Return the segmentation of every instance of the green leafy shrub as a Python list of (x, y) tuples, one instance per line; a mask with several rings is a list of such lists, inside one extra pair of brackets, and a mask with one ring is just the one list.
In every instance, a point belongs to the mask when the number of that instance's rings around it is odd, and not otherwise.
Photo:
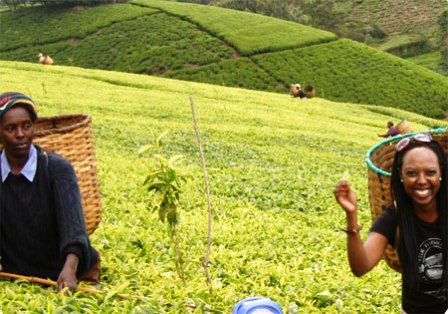
[(179, 211), (180, 197), (182, 190), (182, 183), (186, 183), (186, 176), (181, 174), (177, 168), (179, 163), (185, 158), (181, 155), (172, 156), (168, 159), (162, 155), (162, 139), (168, 133), (164, 131), (156, 140), (154, 145), (147, 145), (142, 147), (138, 153), (146, 152), (152, 149), (155, 151), (153, 168), (147, 176), (143, 184), (147, 187), (148, 192), (153, 192), (153, 198), (152, 205), (147, 206), (153, 210), (157, 210), (159, 218), (162, 222), (166, 222), (169, 226), (168, 230), (173, 242), (176, 254), (176, 266), (180, 277), (185, 286), (186, 282), (185, 273), (185, 264), (181, 247), (180, 238), (178, 229), (180, 222), (180, 213)]

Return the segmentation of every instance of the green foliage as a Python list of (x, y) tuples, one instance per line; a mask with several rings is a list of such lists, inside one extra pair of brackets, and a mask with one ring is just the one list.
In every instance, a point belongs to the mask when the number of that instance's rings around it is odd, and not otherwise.
[(383, 38), (387, 37), (387, 33), (382, 30), (380, 26), (376, 23), (374, 23), (371, 32), (370, 30), (370, 35), (374, 38), (381, 39), (385, 39)]
[[(285, 84), (296, 82), (306, 85), (313, 85), (319, 97), (340, 101), (391, 106), (422, 114), (430, 117), (443, 118), (448, 107), (446, 96), (448, 92), (448, 79), (439, 75), (392, 56), (387, 56), (378, 51), (350, 40), (343, 39), (336, 42), (288, 51), (256, 56), (250, 58), (258, 64), (277, 79)], [(280, 65), (290, 64), (295, 66), (286, 69)]]
[[(443, 75), (448, 76), (448, 54), (442, 58), (443, 51), (443, 47), (441, 52), (437, 51), (428, 53), (406, 59), (418, 65), (423, 66), (435, 72), (439, 73)], [(444, 59), (447, 64), (446, 69), (443, 65)], [(448, 49), (447, 50), (448, 53)]]
[(248, 58), (240, 58), (235, 60), (228, 60), (200, 67), (183, 69), (166, 73), (165, 77), (200, 82), (209, 83), (218, 85), (239, 87), (248, 89), (263, 90), (275, 92), (285, 92), (285, 86), (278, 86), (276, 81), (267, 73)]
[[(256, 295), (266, 296), (279, 303), (286, 313), (333, 313), (399, 313), (401, 298), (401, 277), (382, 262), (363, 278), (357, 278), (350, 273), (346, 255), (346, 235), (338, 231), (345, 223), (345, 216), (332, 195), (333, 186), (347, 170), (358, 197), (360, 223), (364, 225), (363, 238), (367, 235), (371, 220), (368, 201), (365, 154), (379, 139), (376, 134), (385, 132), (385, 122), (409, 114), (395, 109), (393, 115), (367, 110), (380, 107), (333, 102), (316, 98), (304, 101), (282, 94), (260, 92), (109, 71), (89, 70), (73, 67), (46, 67), (36, 64), (0, 61), (3, 90), (18, 90), (34, 98), (40, 116), (80, 113), (91, 115), (103, 207), (102, 222), (91, 238), (92, 243), (102, 254), (102, 295), (92, 295), (78, 292), (71, 296), (59, 296), (54, 289), (21, 282), (0, 281), (0, 308), (3, 313), (182, 313), (230, 313), (234, 305), (243, 298)], [(158, 215), (147, 210), (149, 194), (142, 184), (144, 176), (152, 170), (147, 155), (137, 154), (138, 149), (166, 130), (170, 130), (170, 136), (164, 138), (163, 146), (166, 156), (181, 154), (186, 156), (181, 168), (192, 178), (183, 187), (179, 205), (182, 209), (181, 230), (183, 247), (187, 247), (184, 258), (187, 283), (182, 285), (176, 273), (172, 241)], [(202, 166), (199, 159), (189, 104), (189, 95), (194, 97), (214, 206), (214, 231), (210, 262), (213, 294), (204, 279), (201, 262), (207, 241), (207, 225)], [(414, 114), (407, 117), (416, 130), (424, 130), (431, 126), (414, 120), (423, 117)], [(117, 299), (117, 292), (131, 295), (129, 300)]]
[(438, 23), (440, 27), (442, 34), (442, 38), (448, 37), (448, 10), (446, 10), (440, 14), (437, 20)]
[[(404, 34), (414, 37), (418, 36), (425, 39), (432, 50), (440, 52), (438, 48), (440, 40), (434, 21), (438, 20), (444, 34), (448, 29), (443, 23), (446, 6), (445, 1), (435, 1), (428, 6), (425, 1), (417, 0), (371, 0), (367, 1), (361, 0), (329, 0), (321, 1), (299, 0), (288, 0), (286, 6), (284, 1), (278, 0), (213, 0), (208, 2), (212, 5), (266, 15), (296, 22), (335, 33), (339, 36), (376, 46), (378, 40), (371, 39), (380, 36), (387, 45), (395, 47), (395, 35), (384, 39), (384, 34)], [(199, 2), (194, 0), (177, 0), (184, 2)], [(417, 51), (417, 53), (424, 53), (427, 51)]]
[(142, 147), (138, 152), (141, 153), (154, 149), (156, 153), (153, 157), (155, 161), (153, 168), (146, 178), (144, 184), (147, 188), (148, 192), (154, 192), (153, 196), (152, 209), (158, 211), (159, 219), (163, 222), (167, 221), (171, 228), (170, 231), (173, 230), (173, 226), (179, 224), (180, 215), (178, 209), (180, 197), (182, 190), (182, 182), (186, 182), (186, 177), (180, 174), (177, 168), (178, 164), (184, 160), (184, 156), (180, 155), (173, 156), (168, 159), (162, 155), (161, 144), (162, 139), (167, 133), (165, 132), (157, 138), (154, 145), (147, 145)]
[(2, 3), (15, 10), (19, 7), (24, 6), (37, 4), (49, 6), (64, 6), (87, 5), (94, 5), (111, 3), (115, 3), (126, 2), (126, 0), (3, 0), (3, 3)]
[[(39, 49), (50, 55), (60, 65), (75, 65), (88, 68), (110, 69), (128, 72), (153, 74), (162, 73), (168, 69), (175, 69), (190, 65), (203, 65), (233, 56), (233, 51), (218, 40), (205, 33), (200, 31), (192, 24), (164, 14), (152, 14), (153, 10), (146, 8), (140, 8), (141, 13), (150, 15), (129, 19), (125, 19), (86, 37), (73, 40), (41, 45)], [(12, 60), (36, 61), (37, 48), (31, 45), (12, 51), (8, 50), (0, 54), (3, 59)], [(86, 20), (91, 14), (87, 14), (84, 28), (89, 29), (99, 25)], [(103, 6), (95, 12), (104, 14), (109, 11), (108, 6)], [(55, 30), (50, 37), (63, 36)], [(39, 25), (32, 25), (31, 29), (39, 29)], [(45, 10), (41, 9), (38, 13), (45, 15)], [(134, 10), (139, 7), (127, 5)], [(60, 19), (66, 18), (62, 13)], [(145, 32), (140, 31), (143, 27)], [(130, 41), (134, 45), (129, 45)]]
[(438, 23), (440, 26), (442, 31), (441, 40), (441, 54), (440, 65), (443, 70), (446, 73), (448, 73), (448, 10), (446, 10), (440, 15), (438, 19)]
[(442, 49), (441, 52), (441, 60), (440, 64), (443, 69), (446, 72), (444, 73), (448, 73), (448, 40), (446, 40), (446, 44), (444, 44)]
[[(0, 47), (0, 51), (7, 51), (28, 46), (32, 47), (40, 45), (58, 42), (63, 40), (80, 39), (98, 31), (103, 28), (123, 19), (129, 19), (155, 12), (152, 9), (136, 7), (128, 4), (114, 4), (112, 5), (106, 5), (90, 7), (81, 6), (73, 7), (52, 7), (47, 9), (43, 7), (35, 7), (25, 8), (12, 12), (0, 12), (0, 18), (2, 25), (0, 29), (0, 36), (2, 40)], [(38, 47), (34, 47), (37, 52)]]
[[(178, 69), (187, 65), (201, 65), (218, 61), (222, 58), (229, 58), (232, 54), (232, 50), (217, 40), (203, 32), (198, 31), (192, 24), (163, 14), (157, 14), (115, 24), (97, 35), (91, 36), (80, 42), (77, 46), (54, 55), (63, 64), (75, 65), (87, 67), (118, 70), (128, 72), (153, 74), (162, 73), (169, 69)], [(142, 27), (146, 29), (144, 33), (140, 32)], [(131, 47), (128, 42), (134, 43)]]
[(420, 38), (401, 44), (397, 44), (392, 47), (385, 50), (387, 52), (403, 58), (406, 58), (426, 53), (431, 50), (430, 49), (428, 40), (424, 38)]
[(335, 40), (337, 37), (333, 34), (308, 27), (303, 25), (279, 20), (245, 12), (239, 12), (213, 7), (207, 7), (195, 4), (183, 3), (182, 4), (169, 1), (157, 0), (134, 0), (133, 3), (160, 9), (181, 16), (192, 22), (197, 24), (206, 29), (215, 36), (224, 40), (234, 47), (243, 55), (252, 55), (256, 53), (281, 50), (296, 47), (300, 47)]
[(155, 151), (154, 159), (155, 163), (146, 178), (144, 184), (147, 188), (148, 192), (153, 192), (152, 209), (158, 211), (159, 219), (163, 222), (167, 222), (169, 226), (168, 230), (173, 241), (176, 254), (176, 266), (180, 277), (185, 286), (186, 282), (185, 275), (185, 267), (178, 229), (180, 221), (179, 205), (182, 186), (187, 180), (186, 176), (180, 174), (177, 168), (178, 164), (184, 160), (184, 156), (180, 155), (173, 156), (168, 159), (162, 155), (162, 139), (166, 136), (168, 132), (164, 132), (155, 140), (155, 144), (143, 146), (139, 151), (139, 153), (147, 152), (151, 149)]
[[(414, 111), (432, 117), (444, 117), (446, 110), (447, 80), (410, 63), (401, 61), (346, 40), (337, 41), (335, 35), (294, 23), (221, 8), (156, 0), (141, 0), (127, 4), (46, 8), (40, 7), (25, 8), (14, 12), (0, 11), (2, 45), (0, 45), (0, 58), (4, 60), (36, 62), (38, 52), (49, 54), (55, 61), (56, 65), (63, 65), (157, 75), (186, 80), (287, 94), (290, 83), (298, 82), (304, 85), (313, 85), (317, 91), (317, 96), (334, 100), (390, 106)], [(240, 56), (237, 50), (246, 49), (252, 53), (259, 51), (286, 49), (275, 53), (253, 55), (249, 58)], [(346, 6), (334, 4), (339, 12), (347, 12)], [(445, 74), (442, 65), (434, 69)], [(448, 59), (443, 56), (441, 62)]]

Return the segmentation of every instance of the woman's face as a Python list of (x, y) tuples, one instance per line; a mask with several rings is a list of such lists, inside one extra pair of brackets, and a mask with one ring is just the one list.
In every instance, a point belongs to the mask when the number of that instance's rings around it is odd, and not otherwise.
[(13, 107), (4, 114), (0, 120), (0, 136), (2, 139), (4, 148), (8, 156), (8, 157), (21, 158), (26, 158), (29, 154), (30, 147), (32, 143), (34, 135), (34, 126), (31, 117), (27, 110), (21, 107)]
[(403, 158), (403, 163), (400, 172), (400, 176), (403, 181), (404, 188), (406, 192), (412, 200), (414, 206), (414, 210), (437, 210), (436, 195), (440, 188), (441, 171), (437, 155), (430, 149), (426, 147), (416, 147), (407, 152), (406, 153)]

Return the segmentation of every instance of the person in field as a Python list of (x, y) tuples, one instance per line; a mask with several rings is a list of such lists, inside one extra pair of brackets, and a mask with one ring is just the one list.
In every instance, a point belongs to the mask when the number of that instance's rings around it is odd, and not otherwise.
[(391, 177), (391, 192), (393, 203), (382, 212), (373, 223), (366, 241), (361, 239), (357, 216), (358, 210), (355, 194), (347, 181), (339, 181), (334, 190), (335, 198), (346, 213), (347, 225), (347, 246), (349, 263), (352, 271), (356, 276), (361, 276), (370, 271), (384, 255), (387, 244), (391, 244), (397, 252), (402, 270), (402, 303), (403, 313), (444, 313), (448, 308), (448, 187), (448, 167), (447, 158), (440, 144), (427, 133), (421, 133), (401, 139), (395, 146), (395, 153)]
[(297, 84), (291, 84), (290, 89), (290, 95), (296, 98), (297, 97), (298, 97), (302, 99), (306, 98), (306, 94), (305, 93), (302, 89), (300, 84), (296, 83)]
[(400, 133), (396, 127), (395, 127), (393, 122), (392, 121), (388, 121), (387, 124), (388, 131), (384, 134), (378, 134), (379, 137), (383, 137), (386, 138), (391, 137), (397, 135), (401, 134)]
[(72, 290), (76, 289), (78, 280), (85, 280), (99, 283), (100, 263), (99, 253), (91, 246), (87, 233), (82, 208), (80, 192), (75, 171), (69, 162), (55, 153), (45, 152), (37, 145), (33, 145), (34, 125), (37, 119), (36, 108), (32, 99), (20, 93), (14, 92), (0, 94), (0, 138), (4, 147), (0, 154), (0, 268), (5, 272), (57, 280), (58, 292), (66, 287)]

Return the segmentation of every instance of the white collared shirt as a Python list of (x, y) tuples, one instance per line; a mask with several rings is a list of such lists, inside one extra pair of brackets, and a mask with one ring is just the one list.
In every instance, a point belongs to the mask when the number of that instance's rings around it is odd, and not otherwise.
[[(33, 182), (36, 173), (37, 167), (37, 151), (33, 144), (31, 145), (29, 153), (29, 157), (25, 165), (22, 169), (20, 173), (24, 176), (31, 182)], [(11, 172), (12, 172), (4, 150), (1, 153), (0, 157), (1, 177), (3, 183)]]

